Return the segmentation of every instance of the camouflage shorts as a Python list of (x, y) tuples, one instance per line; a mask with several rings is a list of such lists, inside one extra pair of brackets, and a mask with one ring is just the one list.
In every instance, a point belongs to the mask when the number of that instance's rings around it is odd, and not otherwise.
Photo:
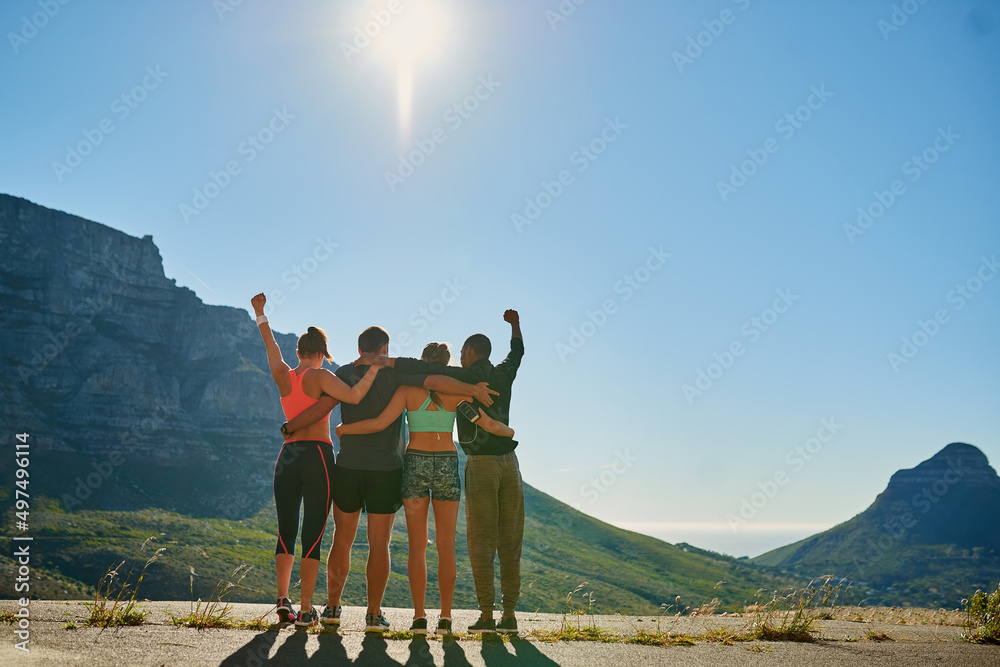
[(459, 501), (461, 497), (461, 481), (457, 451), (433, 452), (407, 450), (405, 458), (402, 479), (402, 498), (407, 499), (416, 499), (430, 497), (434, 500), (445, 501)]

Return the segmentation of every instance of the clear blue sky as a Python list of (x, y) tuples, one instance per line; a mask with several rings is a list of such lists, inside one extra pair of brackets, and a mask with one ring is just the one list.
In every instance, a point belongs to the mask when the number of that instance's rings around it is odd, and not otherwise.
[[(344, 50), (385, 3), (270, 2), (247, 0), (225, 13), (210, 1), (69, 3), (47, 18), (38, 0), (10, 0), (0, 8), (3, 148), (0, 152), (0, 190), (138, 235), (153, 234), (168, 274), (210, 303), (248, 308), (252, 293), (283, 291), (285, 302), (271, 313), (275, 329), (295, 333), (314, 323), (328, 329), (339, 362), (353, 358), (357, 333), (373, 322), (414, 341), (393, 351), (415, 356), (430, 339), (459, 343), (478, 330), (492, 337), (498, 362), (506, 345), (505, 307), (520, 310), (527, 349), (511, 403), (525, 481), (606, 521), (737, 555), (753, 555), (841, 522), (867, 507), (897, 469), (914, 466), (954, 440), (970, 442), (1000, 463), (1000, 279), (984, 261), (1000, 255), (996, 198), (1000, 141), (1000, 10), (994, 2), (931, 2), (893, 20), (893, 2), (586, 2), (558, 21), (559, 2), (403, 0), (373, 44)], [(401, 112), (398, 53), (417, 30), (433, 30), (430, 46), (413, 61), (410, 112)], [(735, 533), (726, 523), (777, 472), (784, 482)], [(904, 358), (902, 341), (938, 314), (935, 334)], [(824, 418), (836, 424), (807, 460), (793, 452), (818, 434)], [(861, 206), (876, 214), (883, 214), (852, 231)], [(418, 149), (412, 174), (398, 162)]]

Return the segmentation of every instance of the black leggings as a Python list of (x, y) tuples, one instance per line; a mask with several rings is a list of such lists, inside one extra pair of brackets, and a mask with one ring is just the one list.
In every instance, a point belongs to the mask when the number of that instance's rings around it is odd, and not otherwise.
[(293, 554), (298, 527), (300, 506), (304, 499), (301, 558), (320, 560), (320, 543), (325, 530), (331, 502), (331, 485), (334, 457), (332, 444), (322, 441), (297, 441), (284, 443), (275, 465), (273, 486), (278, 522), (278, 538), (275, 554)]

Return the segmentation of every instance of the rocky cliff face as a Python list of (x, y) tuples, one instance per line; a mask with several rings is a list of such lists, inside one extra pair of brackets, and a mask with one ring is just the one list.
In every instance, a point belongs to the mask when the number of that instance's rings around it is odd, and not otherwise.
[[(283, 418), (256, 326), (245, 310), (203, 304), (194, 293), (164, 276), (161, 257), (150, 236), (139, 239), (94, 222), (43, 207), (15, 197), (0, 195), (0, 352), (4, 380), (0, 385), (0, 419), (4, 439), (25, 431), (32, 436), (32, 491), (58, 497), (67, 508), (133, 509), (153, 505), (194, 514), (235, 518), (254, 512), (270, 499), (271, 470), (281, 440), (276, 430)], [(295, 335), (278, 334), (285, 360), (294, 360)], [(13, 460), (3, 456), (0, 471), (9, 472)]]

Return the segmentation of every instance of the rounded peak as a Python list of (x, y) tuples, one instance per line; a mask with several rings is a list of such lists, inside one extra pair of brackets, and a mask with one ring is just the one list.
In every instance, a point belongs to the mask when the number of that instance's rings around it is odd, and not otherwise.
[(965, 465), (988, 465), (987, 457), (980, 449), (972, 445), (965, 443), (956, 442), (949, 444), (933, 456), (932, 459), (957, 460), (962, 460)]

